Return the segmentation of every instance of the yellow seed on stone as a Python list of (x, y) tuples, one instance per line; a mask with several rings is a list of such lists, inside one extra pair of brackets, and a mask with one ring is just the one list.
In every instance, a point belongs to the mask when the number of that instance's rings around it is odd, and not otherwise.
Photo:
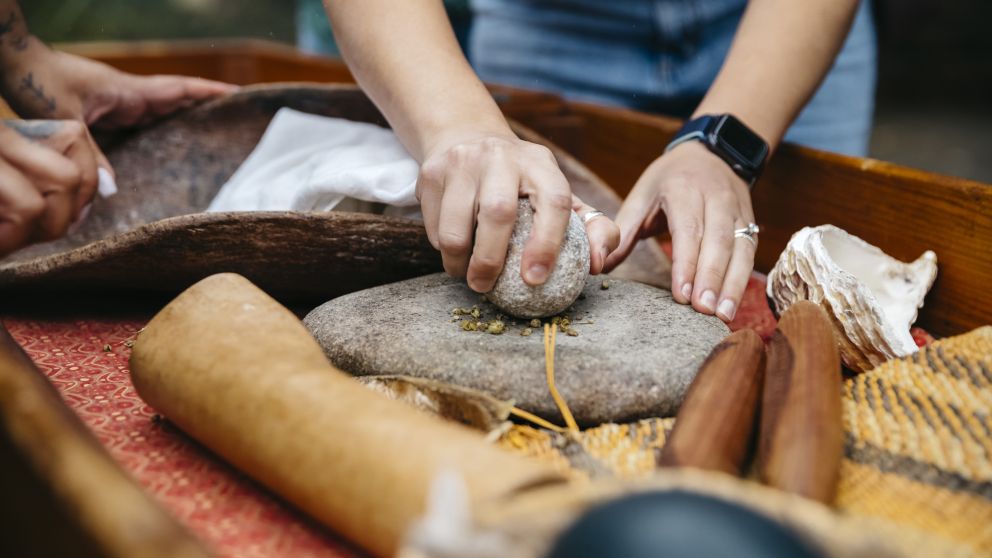
[(521, 336), (529, 336), (531, 335), (533, 331), (532, 329), (528, 327), (529, 328), (524, 328), (520, 333)]
[(541, 326), (541, 322), (539, 319), (535, 318), (535, 319), (530, 320), (529, 324), (530, 328), (540, 328)]

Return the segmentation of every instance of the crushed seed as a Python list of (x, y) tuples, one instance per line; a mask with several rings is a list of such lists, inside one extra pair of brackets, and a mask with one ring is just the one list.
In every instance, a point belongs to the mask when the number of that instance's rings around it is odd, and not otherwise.
[(540, 328), (541, 326), (541, 320), (536, 318), (531, 320), (530, 319), (529, 326), (531, 328)]
[(601, 290), (608, 290), (610, 287), (610, 282), (607, 280), (603, 280), (601, 284)]
[(497, 319), (490, 322), (486, 330), (490, 334), (499, 335), (505, 332), (505, 325), (502, 321)]
[(568, 327), (564, 332), (569, 336), (578, 336), (578, 332), (573, 328)]
[(528, 327), (529, 328), (524, 328), (520, 333), (521, 336), (529, 336), (531, 335), (533, 331), (532, 329)]
[(103, 348), (103, 351), (106, 352), (112, 352), (112, 348), (111, 345), (107, 344), (105, 344)]

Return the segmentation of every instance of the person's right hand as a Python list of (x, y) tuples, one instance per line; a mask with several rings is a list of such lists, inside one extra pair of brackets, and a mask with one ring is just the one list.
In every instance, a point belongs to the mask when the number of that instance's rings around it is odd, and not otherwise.
[(78, 219), (82, 210), (94, 196), (98, 185), (98, 166), (101, 162), (109, 168), (84, 124), (73, 120), (0, 120), (0, 257), (34, 242), (50, 240), (63, 236), (71, 224)]
[[(503, 267), (511, 234), (516, 221), (518, 198), (528, 197), (534, 210), (534, 224), (522, 257), (520, 274), (529, 285), (544, 284), (555, 265), (572, 210), (582, 216), (593, 209), (574, 196), (552, 153), (548, 148), (522, 140), (508, 132), (504, 134), (471, 134), (442, 144), (427, 152), (417, 183), (417, 196), (420, 201), (426, 229), (431, 244), (441, 251), (445, 272), (456, 277), (465, 277), (470, 288), (481, 293), (491, 290)], [(602, 270), (607, 256), (619, 243), (619, 230), (609, 218), (592, 218), (585, 226), (590, 246), (590, 273), (597, 274)]]

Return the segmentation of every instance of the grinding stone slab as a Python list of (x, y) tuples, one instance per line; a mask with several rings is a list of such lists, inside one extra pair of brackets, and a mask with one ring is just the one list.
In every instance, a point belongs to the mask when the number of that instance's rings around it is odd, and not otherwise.
[[(304, 321), (334, 365), (355, 375), (404, 375), (426, 378), (480, 390), (500, 399), (513, 400), (517, 406), (560, 424), (562, 420), (546, 386), (542, 331), (535, 328), (530, 336), (519, 335), (527, 323), (506, 318), (506, 332), (500, 335), (466, 331), (452, 318), (452, 309), (479, 306), (485, 320), (496, 318), (497, 310), (460, 282), (439, 273), (356, 292), (330, 301), (313, 310)], [(730, 331), (718, 318), (697, 313), (691, 307), (675, 303), (669, 291), (631, 281), (610, 279), (607, 291), (602, 289), (603, 277), (591, 278), (570, 314), (578, 337), (558, 333), (555, 365), (557, 386), (579, 422), (586, 425), (674, 415), (704, 358)]]

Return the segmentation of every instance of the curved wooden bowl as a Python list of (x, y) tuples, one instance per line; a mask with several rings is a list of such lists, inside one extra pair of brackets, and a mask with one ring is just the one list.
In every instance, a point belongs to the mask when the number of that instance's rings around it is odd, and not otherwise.
[[(284, 84), (247, 87), (230, 96), (202, 104), (146, 129), (104, 145), (107, 155), (116, 170), (119, 193), (107, 199), (96, 198), (90, 215), (73, 234), (59, 240), (29, 247), (0, 260), (0, 291), (149, 291), (174, 293), (213, 273), (237, 272), (284, 301), (322, 301), (346, 292), (442, 270), (439, 256), (428, 242), (421, 223), (404, 219), (345, 212), (273, 212), (203, 213), (210, 201), (256, 145), (275, 112), (282, 107), (387, 126), (384, 118), (359, 88), (345, 85)], [(619, 197), (580, 163), (536, 134), (521, 127), (517, 131), (527, 139), (550, 146), (577, 194), (610, 215), (619, 208)], [(667, 279), (667, 261), (657, 247), (644, 243), (619, 275), (663, 285)]]

